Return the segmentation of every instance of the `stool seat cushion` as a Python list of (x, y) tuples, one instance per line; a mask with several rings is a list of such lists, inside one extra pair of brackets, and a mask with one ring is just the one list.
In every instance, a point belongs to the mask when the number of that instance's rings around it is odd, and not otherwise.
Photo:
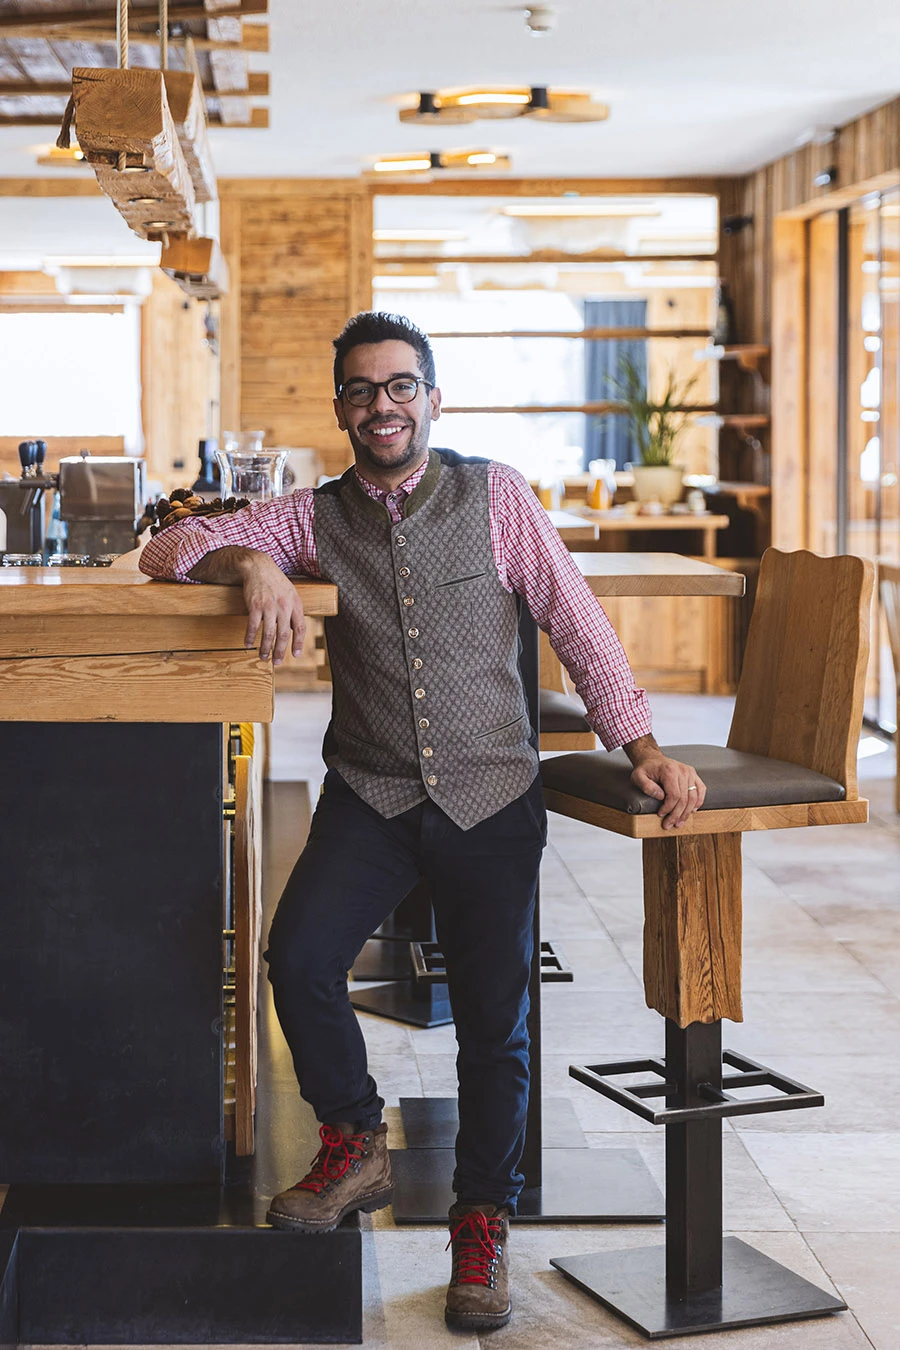
[[(712, 745), (678, 745), (662, 747), (664, 754), (693, 766), (708, 789), (702, 810), (714, 810), (844, 800), (846, 790), (839, 782), (809, 769), (787, 762)], [(658, 811), (659, 801), (640, 792), (631, 782), (632, 766), (623, 750), (613, 752), (589, 751), (566, 754), (542, 761), (541, 772), (544, 787), (630, 814), (652, 814)]]
[(540, 689), (540, 727), (542, 732), (554, 733), (577, 732), (581, 733), (590, 732), (591, 728), (584, 713), (583, 706), (580, 702), (561, 692), (544, 689)]

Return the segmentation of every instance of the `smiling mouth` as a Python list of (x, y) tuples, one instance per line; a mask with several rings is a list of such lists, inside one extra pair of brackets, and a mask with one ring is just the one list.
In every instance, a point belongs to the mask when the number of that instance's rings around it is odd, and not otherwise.
[(395, 423), (381, 424), (365, 428), (366, 434), (382, 440), (386, 440), (400, 434), (410, 428), (410, 424), (406, 422), (399, 422)]

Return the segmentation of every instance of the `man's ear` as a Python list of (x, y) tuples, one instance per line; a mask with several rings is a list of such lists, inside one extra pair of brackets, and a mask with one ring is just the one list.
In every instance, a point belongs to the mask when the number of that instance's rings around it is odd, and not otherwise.
[(338, 426), (341, 431), (347, 431), (347, 426), (344, 416), (342, 399), (336, 396), (333, 400), (333, 407)]
[(431, 410), (431, 420), (435, 421), (439, 420), (441, 408), (441, 393), (440, 388), (436, 387), (431, 390), (429, 395)]

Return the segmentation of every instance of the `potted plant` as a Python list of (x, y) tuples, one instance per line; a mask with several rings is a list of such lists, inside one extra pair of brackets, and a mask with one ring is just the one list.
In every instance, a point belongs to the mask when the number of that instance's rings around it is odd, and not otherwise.
[(608, 377), (611, 388), (619, 402), (624, 406), (633, 431), (640, 458), (630, 466), (634, 479), (634, 493), (639, 502), (658, 502), (668, 508), (680, 499), (683, 483), (683, 469), (674, 460), (678, 440), (686, 424), (685, 414), (681, 411), (697, 381), (697, 375), (680, 382), (671, 367), (667, 373), (666, 382), (660, 399), (651, 399), (644, 373), (630, 357), (622, 356), (616, 377)]

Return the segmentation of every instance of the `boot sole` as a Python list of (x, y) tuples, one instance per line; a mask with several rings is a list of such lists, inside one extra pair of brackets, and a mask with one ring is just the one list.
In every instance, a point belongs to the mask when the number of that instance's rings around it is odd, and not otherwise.
[(505, 1326), (511, 1319), (512, 1310), (510, 1305), (505, 1312), (496, 1314), (482, 1313), (473, 1313), (469, 1314), (452, 1312), (445, 1308), (445, 1323), (452, 1328), (462, 1330), (489, 1330)]
[(297, 1231), (309, 1234), (327, 1233), (335, 1230), (347, 1215), (355, 1211), (370, 1213), (380, 1210), (391, 1204), (393, 1193), (393, 1187), (360, 1200), (351, 1202), (343, 1208), (335, 1218), (329, 1222), (316, 1224), (304, 1220), (300, 1220), (269, 1210), (266, 1217), (267, 1221), (272, 1227), (283, 1230)]

